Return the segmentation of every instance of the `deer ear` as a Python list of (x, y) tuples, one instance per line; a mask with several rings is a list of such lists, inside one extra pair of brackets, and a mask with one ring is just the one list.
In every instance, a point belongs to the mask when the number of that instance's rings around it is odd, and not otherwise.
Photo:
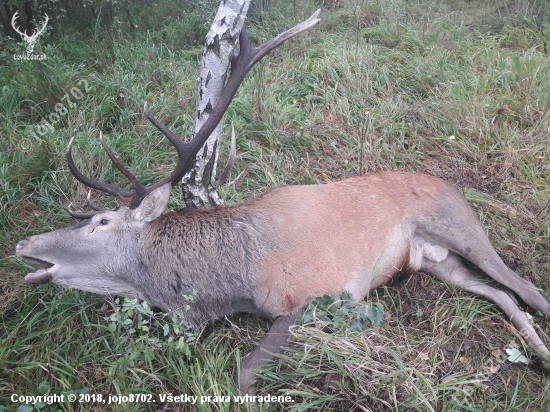
[(166, 207), (169, 199), (171, 188), (171, 183), (167, 183), (148, 194), (137, 208), (132, 210), (132, 219), (142, 222), (150, 222), (160, 216)]

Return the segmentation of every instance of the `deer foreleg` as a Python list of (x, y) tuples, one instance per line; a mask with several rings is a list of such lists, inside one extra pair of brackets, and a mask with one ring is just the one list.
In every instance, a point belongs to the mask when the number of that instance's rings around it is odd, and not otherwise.
[(256, 348), (244, 359), (238, 379), (238, 387), (242, 393), (251, 393), (253, 390), (253, 385), (256, 381), (255, 372), (259, 371), (267, 363), (275, 358), (277, 354), (281, 353), (286, 345), (289, 335), (290, 337), (289, 327), (295, 323), (295, 315), (287, 315), (279, 317), (275, 320), (267, 334)]

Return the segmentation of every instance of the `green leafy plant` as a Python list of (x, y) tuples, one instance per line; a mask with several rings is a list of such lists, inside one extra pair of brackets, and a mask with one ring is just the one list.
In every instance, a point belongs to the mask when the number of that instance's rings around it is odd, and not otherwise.
[(350, 330), (358, 332), (362, 332), (368, 329), (371, 325), (379, 328), (382, 326), (383, 308), (382, 304), (378, 302), (373, 305), (367, 305), (364, 303), (356, 303), (351, 293), (344, 292), (340, 295), (325, 295), (312, 301), (306, 310), (304, 314), (297, 319), (297, 323), (302, 325), (313, 324), (320, 329), (328, 327), (334, 330)]
[[(136, 363), (145, 353), (162, 349), (166, 347), (175, 345), (177, 349), (183, 350), (184, 354), (189, 357), (191, 354), (189, 345), (195, 338), (190, 326), (185, 320), (185, 313), (190, 307), (188, 303), (180, 310), (167, 313), (155, 313), (146, 302), (135, 299), (116, 299), (115, 311), (107, 317), (109, 330), (116, 335), (116, 340), (125, 351), (121, 351), (122, 356), (117, 358), (111, 365), (109, 373), (112, 377), (119, 366), (134, 367)], [(195, 295), (184, 296), (189, 303), (193, 301)], [(162, 331), (162, 336), (154, 331)]]

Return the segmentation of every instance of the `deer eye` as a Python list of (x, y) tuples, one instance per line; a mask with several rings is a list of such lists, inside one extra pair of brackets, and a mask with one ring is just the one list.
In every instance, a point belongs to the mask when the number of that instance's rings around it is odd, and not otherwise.
[(109, 224), (109, 220), (107, 219), (104, 219), (100, 220), (99, 224), (102, 225), (107, 225)]

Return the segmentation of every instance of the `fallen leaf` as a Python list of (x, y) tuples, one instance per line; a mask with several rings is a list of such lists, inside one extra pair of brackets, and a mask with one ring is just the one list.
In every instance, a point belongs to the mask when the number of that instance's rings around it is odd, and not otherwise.
[(508, 349), (507, 347), (506, 352), (509, 356), (508, 355), (508, 360), (513, 363), (519, 363), (528, 364), (528, 360), (527, 359), (519, 350), (515, 349)]

